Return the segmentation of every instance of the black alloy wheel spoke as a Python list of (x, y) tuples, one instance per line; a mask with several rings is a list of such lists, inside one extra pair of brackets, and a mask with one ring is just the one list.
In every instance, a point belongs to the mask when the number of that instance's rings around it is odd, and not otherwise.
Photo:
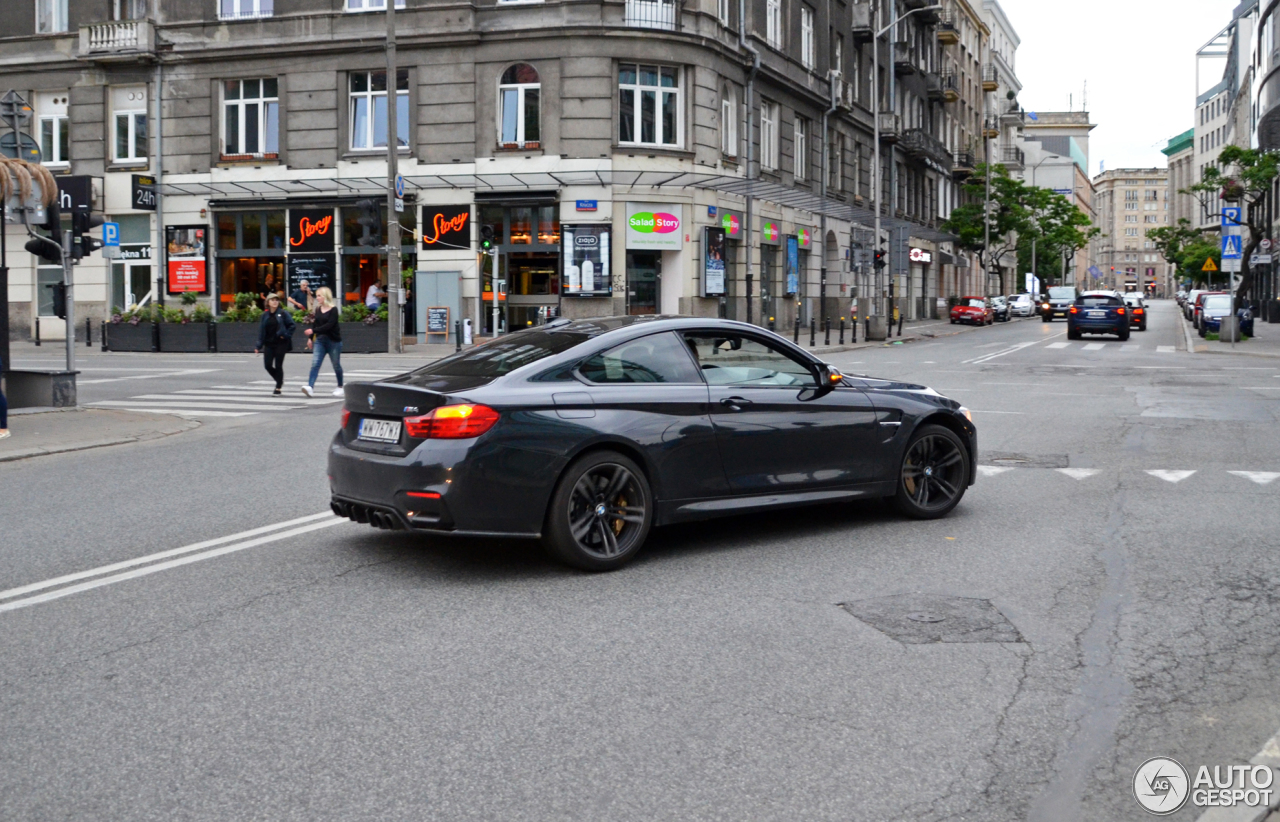
[(932, 478), (934, 482), (946, 497), (947, 502), (954, 497), (957, 492), (956, 488), (948, 482), (940, 477), (936, 476)]
[(571, 515), (570, 520), (570, 530), (576, 540), (582, 543), (590, 532), (596, 521), (593, 509), (586, 509), (580, 512), (576, 518)]
[(641, 488), (634, 473), (622, 465), (606, 463), (591, 467), (576, 483), (570, 496), (568, 515), (570, 533), (582, 550), (598, 557), (608, 559), (622, 555), (632, 547), (647, 518), (647, 510)]
[(575, 485), (572, 496), (579, 497), (588, 509), (594, 508), (595, 503), (595, 499), (593, 478), (589, 476), (583, 476)]
[(614, 476), (608, 483), (603, 493), (606, 500), (612, 500), (617, 496), (631, 479), (630, 472), (621, 466), (616, 466), (616, 470)]
[(602, 517), (596, 520), (598, 528), (602, 541), (602, 546), (603, 553), (607, 556), (611, 556), (616, 555), (619, 551), (616, 536), (612, 530)]
[(916, 489), (913, 498), (915, 502), (923, 507), (928, 503), (928, 489), (930, 484), (928, 476), (924, 480), (916, 483)]
[(958, 451), (953, 451), (949, 456), (935, 464), (935, 470), (951, 466), (960, 462), (962, 458)]

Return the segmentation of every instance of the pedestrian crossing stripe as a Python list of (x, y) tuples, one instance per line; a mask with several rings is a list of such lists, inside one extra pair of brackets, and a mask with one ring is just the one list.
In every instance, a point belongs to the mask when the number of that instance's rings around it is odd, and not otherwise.
[[(1229, 470), (1226, 473), (1246, 479), (1259, 485), (1269, 485), (1280, 478), (1280, 472)], [(1154, 469), (1143, 471), (1148, 475), (1176, 484), (1200, 472), (1196, 470), (1179, 470)], [(1054, 471), (1077, 480), (1084, 480), (1102, 473), (1103, 469), (1079, 468), (1059, 468)], [(980, 475), (987, 477), (995, 476), (1016, 470), (1027, 470), (1008, 466), (978, 465), (977, 469)]]

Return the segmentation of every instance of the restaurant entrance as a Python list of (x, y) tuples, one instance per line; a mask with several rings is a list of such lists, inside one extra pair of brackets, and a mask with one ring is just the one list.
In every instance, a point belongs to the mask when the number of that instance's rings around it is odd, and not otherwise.
[(629, 315), (650, 315), (658, 313), (659, 297), (659, 279), (661, 271), (661, 253), (656, 251), (628, 251), (626, 261), (627, 285), (627, 310)]
[[(510, 197), (502, 204), (481, 202), (479, 210), (480, 225), (493, 229), (495, 254), (482, 256), (482, 315), (479, 325), (485, 335), (493, 335), (495, 281), (505, 284), (505, 291), (497, 294), (500, 307), (498, 332), (503, 333), (540, 325), (559, 315), (561, 287), (559, 206), (555, 201), (540, 197), (525, 204), (511, 204)], [(498, 265), (496, 276), (493, 267), (495, 257)]]

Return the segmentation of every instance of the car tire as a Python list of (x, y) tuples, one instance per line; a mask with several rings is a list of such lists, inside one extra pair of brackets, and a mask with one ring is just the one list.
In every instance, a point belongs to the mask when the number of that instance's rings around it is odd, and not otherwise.
[(957, 324), (957, 320), (953, 318), (954, 319), (950, 319), (950, 324)]
[(892, 503), (901, 514), (918, 519), (936, 519), (947, 515), (961, 500), (967, 487), (970, 469), (970, 459), (966, 448), (958, 435), (949, 429), (939, 425), (924, 425), (917, 430), (904, 450)]
[(1052, 318), (1050, 316), (1044, 315), (1042, 317), (1042, 321), (1045, 323), (1050, 323), (1052, 322)]
[(1069, 328), (1067, 334), (1068, 340), (1078, 340), (1082, 339), (1082, 335), (1080, 331)]
[(1127, 342), (1130, 338), (1130, 332), (1127, 328), (1121, 332), (1117, 332), (1117, 336), (1120, 342)]
[(1198, 334), (1201, 338), (1205, 338), (1207, 335), (1207, 330), (1203, 327), (1198, 328)]
[(598, 451), (586, 455), (572, 463), (563, 473), (549, 503), (542, 543), (546, 551), (554, 558), (573, 567), (589, 571), (611, 571), (622, 567), (637, 555), (644, 543), (652, 523), (653, 503), (649, 484), (643, 472), (631, 459), (614, 451)]

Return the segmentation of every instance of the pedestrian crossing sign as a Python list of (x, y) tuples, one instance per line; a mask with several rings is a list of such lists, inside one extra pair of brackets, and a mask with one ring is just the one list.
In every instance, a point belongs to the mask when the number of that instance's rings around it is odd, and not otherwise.
[(1219, 270), (1212, 258), (1207, 258), (1201, 270), (1207, 272), (1211, 272)]

